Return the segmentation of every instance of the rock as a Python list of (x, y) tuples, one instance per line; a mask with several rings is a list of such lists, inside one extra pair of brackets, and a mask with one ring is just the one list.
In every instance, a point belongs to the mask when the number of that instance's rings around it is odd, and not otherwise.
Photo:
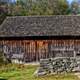
[(42, 76), (47, 74), (45, 70), (40, 67), (40, 68), (37, 69), (34, 74), (36, 76)]
[(73, 67), (75, 68), (71, 71), (76, 72), (80, 72), (80, 70), (79, 65), (78, 67)]

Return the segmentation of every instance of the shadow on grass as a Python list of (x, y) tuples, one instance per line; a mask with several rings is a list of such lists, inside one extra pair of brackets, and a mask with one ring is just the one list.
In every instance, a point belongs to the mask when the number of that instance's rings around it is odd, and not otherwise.
[(0, 80), (9, 80), (7, 79), (0, 77)]

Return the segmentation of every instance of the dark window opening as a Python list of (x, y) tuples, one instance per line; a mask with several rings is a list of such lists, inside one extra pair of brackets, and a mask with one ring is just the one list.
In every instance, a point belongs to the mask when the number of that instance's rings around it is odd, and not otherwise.
[(80, 53), (77, 53), (76, 56), (80, 56)]

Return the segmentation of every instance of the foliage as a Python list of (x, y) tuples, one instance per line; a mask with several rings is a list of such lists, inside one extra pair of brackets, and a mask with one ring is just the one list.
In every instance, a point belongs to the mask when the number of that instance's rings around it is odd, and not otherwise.
[(73, 0), (72, 4), (70, 6), (69, 3), (68, 4), (67, 0), (17, 0), (16, 3), (11, 3), (7, 2), (7, 0), (4, 1), (6, 2), (0, 2), (0, 25), (6, 17), (7, 16), (24, 16), (39, 15), (63, 15), (76, 14), (80, 14), (80, 6), (79, 8), (80, 4), (80, 0), (74, 1), (76, 0)]
[[(7, 11), (8, 10), (7, 7), (4, 2), (4, 4), (2, 3), (2, 5), (0, 5), (0, 25), (6, 17), (8, 15), (8, 11)], [(5, 5), (5, 6), (4, 5)]]
[(69, 5), (67, 1), (68, 0), (56, 0), (54, 3), (54, 0), (50, 0), (49, 2), (50, 6), (50, 9), (51, 7), (53, 11), (53, 15), (64, 15), (68, 14)]
[(10, 63), (8, 59), (7, 59), (5, 55), (1, 50), (0, 52), (0, 67), (3, 65), (8, 65), (6, 64)]
[(55, 0), (57, 1), (51, 0), (17, 0), (17, 2), (15, 3), (7, 3), (7, 1), (2, 3), (1, 1), (0, 8), (0, 25), (6, 17), (7, 16), (22, 16), (37, 15), (63, 15), (61, 14), (65, 15), (63, 14), (68, 14), (69, 11), (68, 10), (69, 6), (66, 0)]
[(5, 14), (0, 14), (0, 24), (3, 22), (7, 15)]
[(21, 1), (23, 0), (18, 0), (17, 2), (18, 6), (21, 5), (24, 10), (26, 10), (27, 15), (58, 15), (62, 14), (60, 15), (67, 14), (67, 11), (69, 7), (68, 2), (65, 0), (55, 0), (57, 1), (51, 0), (26, 0), (28, 1), (25, 0)]
[(79, 12), (79, 3), (75, 1), (73, 1), (71, 5), (71, 13), (74, 14), (78, 14)]
[(4, 64), (5, 60), (4, 61), (4, 56), (3, 52), (0, 51), (0, 65)]

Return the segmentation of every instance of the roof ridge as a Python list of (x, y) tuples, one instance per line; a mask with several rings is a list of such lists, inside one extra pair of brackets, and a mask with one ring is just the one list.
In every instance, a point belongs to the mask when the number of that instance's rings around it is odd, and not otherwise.
[(7, 16), (7, 18), (11, 18), (22, 17), (55, 17), (53, 16), (61, 17), (59, 16), (63, 17), (61, 16), (65, 17), (66, 16), (66, 17), (70, 16), (68, 17), (73, 16), (80, 16), (80, 15), (32, 15), (34, 16)]

